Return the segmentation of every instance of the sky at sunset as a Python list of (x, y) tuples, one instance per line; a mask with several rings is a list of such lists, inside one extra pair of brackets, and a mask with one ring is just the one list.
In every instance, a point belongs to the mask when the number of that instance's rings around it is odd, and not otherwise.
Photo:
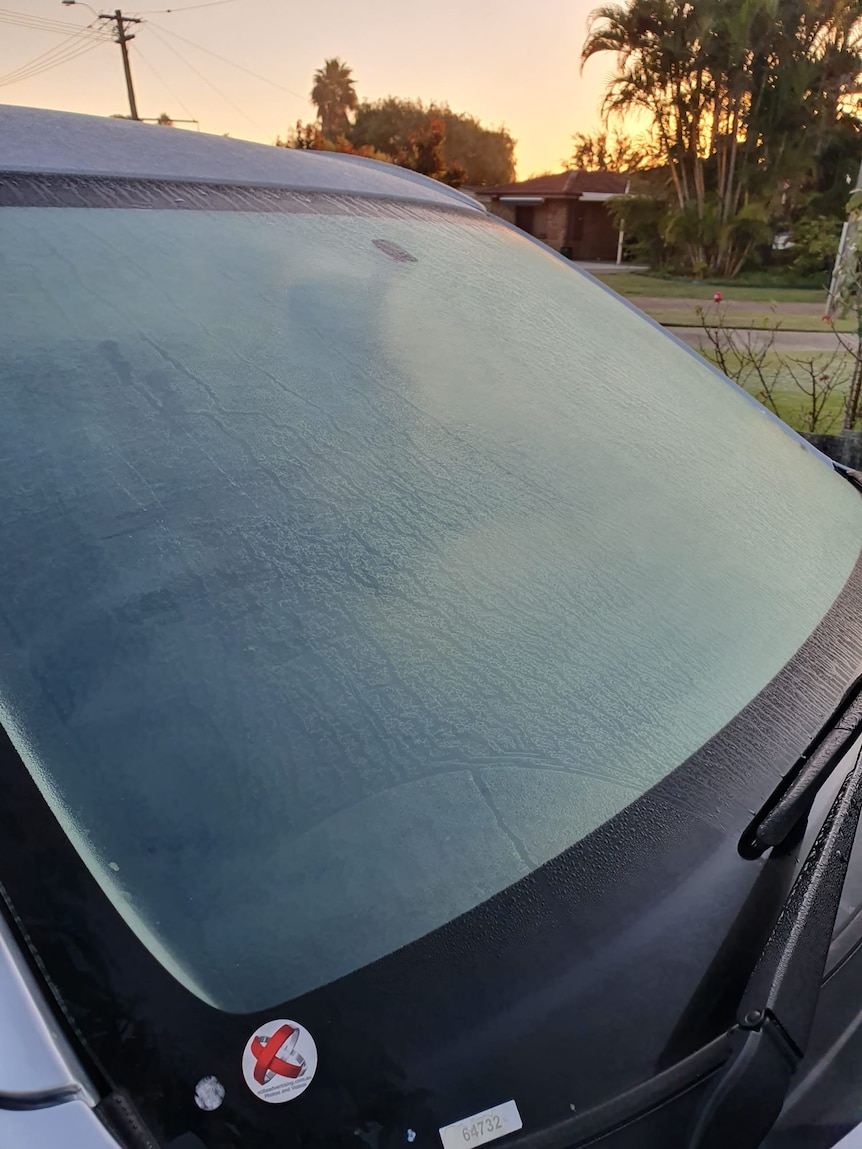
[[(140, 116), (154, 117), (165, 111), (175, 118), (195, 117), (204, 131), (269, 142), (286, 133), (297, 119), (310, 120), (315, 114), (308, 100), (314, 70), (329, 56), (340, 56), (352, 67), (360, 98), (375, 99), (390, 95), (448, 102), (453, 110), (472, 113), (489, 126), (505, 125), (517, 141), (518, 178), (562, 167), (573, 131), (595, 129), (598, 103), (613, 60), (592, 60), (581, 78), (578, 57), (593, 0), (465, 0), (438, 0), (433, 4), (404, 0), (327, 0), (302, 4), (284, 0), (235, 0), (202, 6), (199, 0), (142, 0), (140, 8), (123, 8), (126, 14), (147, 16), (130, 48)], [(9, 0), (10, 7), (0, 9), (0, 101), (103, 115), (128, 112), (119, 47), (108, 42), (32, 77), (8, 83), (9, 74), (64, 43), (65, 33), (19, 26), (8, 22), (13, 11), (68, 24), (71, 33), (93, 21), (93, 13), (81, 4), (68, 8), (56, 0)], [(232, 65), (240, 65), (266, 79), (259, 79)]]

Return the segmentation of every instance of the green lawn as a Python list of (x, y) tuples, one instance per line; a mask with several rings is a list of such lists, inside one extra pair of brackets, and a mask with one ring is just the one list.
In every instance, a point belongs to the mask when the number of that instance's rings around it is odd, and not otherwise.
[(774, 302), (800, 302), (825, 303), (826, 290), (720, 283), (714, 283), (697, 280), (674, 279), (649, 275), (645, 273), (632, 273), (622, 272), (596, 276), (603, 282), (624, 296), (647, 296), (667, 298), (690, 298), (694, 300), (711, 300), (716, 291), (721, 291), (725, 298), (743, 301)]
[[(787, 425), (797, 431), (808, 432), (809, 426), (806, 415), (810, 408), (810, 400), (797, 391), (796, 393), (784, 393), (776, 400), (777, 414)], [(844, 393), (833, 392), (828, 398), (820, 416), (816, 429), (818, 433), (829, 434), (837, 434), (841, 431), (844, 402)]]
[[(781, 370), (782, 361), (790, 359), (797, 363), (804, 361), (811, 362), (823, 370), (831, 363), (831, 370), (841, 372), (843, 386), (832, 392), (828, 398), (816, 430), (825, 433), (836, 433), (840, 430), (846, 387), (852, 371), (853, 357), (845, 354), (837, 361), (832, 361), (830, 353), (798, 351), (790, 353), (768, 353), (764, 360), (764, 369), (768, 380), (775, 380), (774, 395), (776, 412), (783, 421), (796, 430), (806, 432), (809, 428), (804, 416), (811, 406), (811, 400), (795, 385), (791, 376)], [(755, 379), (748, 379), (743, 384), (748, 393), (763, 401), (759, 382)], [(732, 375), (734, 365), (731, 357), (729, 367)], [(714, 355), (703, 356), (714, 363)]]

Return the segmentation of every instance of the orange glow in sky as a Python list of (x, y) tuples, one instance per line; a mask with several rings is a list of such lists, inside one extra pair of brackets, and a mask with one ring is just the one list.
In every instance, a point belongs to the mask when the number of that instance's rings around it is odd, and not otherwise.
[[(313, 73), (326, 57), (339, 56), (352, 67), (359, 97), (373, 99), (389, 95), (447, 102), (456, 111), (472, 113), (489, 126), (505, 125), (517, 141), (518, 178), (562, 167), (573, 131), (596, 129), (598, 103), (614, 61), (590, 60), (583, 77), (579, 73), (579, 56), (592, 0), (494, 0), (437, 0), (433, 3), (410, 0), (326, 0), (305, 4), (282, 0), (231, 0), (202, 7), (203, 0), (142, 0), (139, 8), (123, 7), (125, 14), (145, 17), (129, 47), (140, 116), (199, 119), (203, 131), (272, 143), (298, 120), (311, 120), (315, 113), (308, 99)], [(65, 32), (22, 27), (5, 22), (0, 12), (0, 101), (103, 115), (128, 112), (119, 46), (108, 42), (30, 78), (6, 83), (9, 74), (63, 43)], [(94, 13), (81, 3), (68, 7), (55, 0), (11, 0), (8, 10), (68, 24), (70, 34), (92, 22)], [(259, 79), (231, 65), (240, 65), (266, 79)]]

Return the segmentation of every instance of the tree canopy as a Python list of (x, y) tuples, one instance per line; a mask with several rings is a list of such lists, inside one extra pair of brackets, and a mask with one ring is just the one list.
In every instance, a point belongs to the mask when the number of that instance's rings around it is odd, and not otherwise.
[(656, 158), (649, 141), (635, 140), (619, 132), (600, 131), (594, 134), (575, 133), (572, 139), (572, 154), (565, 163), (568, 168), (587, 171), (610, 171), (623, 174), (639, 171), (653, 164)]
[(603, 53), (613, 53), (617, 65), (602, 106), (606, 121), (638, 111), (646, 118), (659, 164), (667, 173), (671, 199), (661, 225), (663, 242), (684, 253), (689, 271), (734, 275), (758, 243), (769, 242), (776, 219), (790, 220), (815, 194), (840, 200), (840, 186), (854, 142), (862, 140), (859, 120), (862, 67), (862, 12), (858, 0), (624, 0), (620, 4), (605, 3), (592, 13), (581, 63)]
[(337, 135), (333, 138), (328, 138), (323, 134), (319, 122), (307, 123), (298, 120), (285, 139), (278, 137), (275, 142), (275, 146), (306, 150), (336, 152), (355, 155), (383, 162), (393, 162), (390, 156), (376, 151), (370, 146), (355, 146), (343, 135)]
[(358, 105), (354, 121), (345, 134), (355, 147), (370, 147), (400, 164), (410, 156), (418, 138), (434, 133), (433, 123), (442, 127), (442, 137), (439, 142), (440, 170), (449, 174), (449, 182), (453, 182), (453, 173), (463, 172), (462, 181), (472, 186), (485, 186), (508, 182), (514, 178), (515, 170), (514, 152), (516, 142), (505, 128), (487, 129), (472, 115), (453, 112), (447, 104), (424, 104), (420, 101), (390, 97), (373, 102), (364, 100)]
[(304, 124), (299, 120), (284, 140), (276, 139), (277, 146), (342, 152), (394, 163), (458, 187), (462, 184), (485, 186), (512, 181), (515, 175), (514, 140), (505, 128), (488, 128), (472, 115), (453, 112), (448, 105), (388, 97), (376, 101), (358, 100), (351, 67), (337, 57), (326, 60), (314, 75), (311, 100), (318, 110), (317, 123)]

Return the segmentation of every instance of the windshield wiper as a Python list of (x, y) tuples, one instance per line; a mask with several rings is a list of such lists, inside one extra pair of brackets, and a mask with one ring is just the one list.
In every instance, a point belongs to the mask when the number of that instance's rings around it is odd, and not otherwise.
[(809, 1039), (850, 856), (862, 808), (862, 750), (833, 803), (795, 881), (742, 996), (737, 1015), (737, 1025), (729, 1034), (736, 1049), (705, 1100), (687, 1149), (757, 1149), (778, 1116), (797, 1065), (804, 1054)]
[(739, 853), (749, 859), (761, 856), (766, 850), (779, 846), (809, 812), (817, 793), (844, 757), (862, 730), (862, 678), (848, 690), (832, 717), (754, 817), (740, 840)]

